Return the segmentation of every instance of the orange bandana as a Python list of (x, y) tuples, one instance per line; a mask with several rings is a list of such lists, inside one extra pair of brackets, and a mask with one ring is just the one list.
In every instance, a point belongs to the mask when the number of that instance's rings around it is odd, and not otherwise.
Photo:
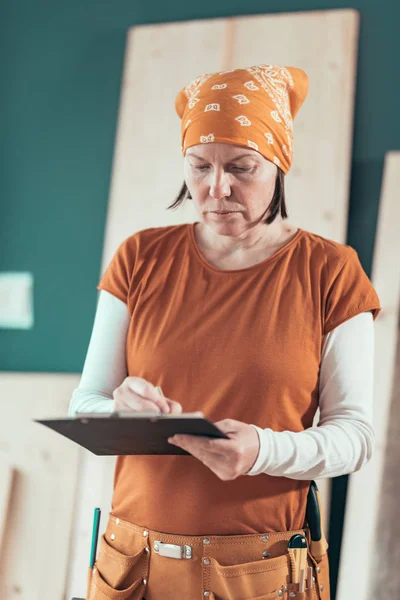
[(184, 156), (188, 147), (202, 143), (221, 142), (250, 147), (254, 149), (281, 168), (284, 173), (288, 173), (293, 157), (293, 119), (307, 96), (308, 88), (308, 77), (303, 70), (292, 67), (283, 67), (263, 64), (255, 66), (217, 73), (205, 74), (198, 77), (180, 91), (176, 98), (175, 105), (176, 111), (181, 119), (182, 151)]

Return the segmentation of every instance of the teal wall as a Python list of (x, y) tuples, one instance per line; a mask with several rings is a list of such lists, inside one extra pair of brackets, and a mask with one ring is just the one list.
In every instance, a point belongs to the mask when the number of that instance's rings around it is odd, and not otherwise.
[[(299, 10), (299, 2), (247, 0), (245, 11), (241, 2), (205, 0), (201, 3), (173, 0), (152, 2), (117, 0), (110, 2), (95, 0), (61, 2), (46, 0), (3, 0), (0, 9), (0, 57), (1, 79), (0, 114), (0, 271), (31, 271), (34, 276), (35, 327), (31, 330), (0, 330), (0, 370), (20, 371), (81, 372), (93, 321), (97, 297), (96, 285), (99, 277), (126, 36), (128, 27), (146, 23)], [(361, 24), (348, 242), (357, 249), (365, 270), (370, 269), (380, 189), (384, 152), (400, 146), (400, 119), (398, 109), (400, 86), (398, 72), (400, 3), (359, 0), (351, 6), (361, 12)], [(301, 10), (344, 8), (349, 6), (322, 2), (302, 3)], [(173, 200), (166, 197), (165, 205)]]

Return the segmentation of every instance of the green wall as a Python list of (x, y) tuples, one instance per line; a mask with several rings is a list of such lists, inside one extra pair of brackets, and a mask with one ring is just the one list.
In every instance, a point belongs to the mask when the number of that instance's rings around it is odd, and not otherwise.
[[(96, 286), (99, 276), (127, 28), (137, 24), (247, 14), (299, 11), (299, 3), (285, 1), (275, 2), (248, 0), (244, 11), (241, 3), (230, 0), (219, 0), (217, 12), (214, 0), (205, 0), (200, 4), (177, 0), (153, 3), (116, 0), (112, 3), (95, 0), (63, 2), (16, 0), (3, 0), (0, 9), (0, 57), (1, 65), (0, 124), (0, 271), (31, 271), (34, 276), (34, 304), (35, 324), (33, 330), (0, 330), (0, 369), (4, 371), (81, 372), (93, 321), (97, 297)], [(360, 0), (351, 5), (361, 13), (361, 24), (348, 242), (358, 250), (364, 267), (369, 273), (375, 230), (384, 153), (400, 146), (400, 121), (398, 106), (400, 94), (398, 29), (400, 5), (396, 0), (384, 3)], [(300, 10), (347, 8), (347, 5), (303, 2)], [(166, 197), (165, 205), (173, 200)]]

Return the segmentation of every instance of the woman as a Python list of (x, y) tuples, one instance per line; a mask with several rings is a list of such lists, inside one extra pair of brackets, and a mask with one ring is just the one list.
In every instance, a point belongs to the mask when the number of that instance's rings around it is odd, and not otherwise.
[[(308, 76), (298, 68), (260, 65), (200, 76), (179, 92), (175, 103), (182, 125), (185, 184), (173, 208), (189, 193), (200, 219), (197, 223), (144, 229), (128, 237), (118, 248), (99, 284), (100, 295), (93, 331), (79, 387), (74, 391), (69, 412), (128, 410), (138, 411), (189, 412), (200, 410), (230, 437), (216, 440), (180, 435), (169, 441), (188, 451), (189, 455), (147, 456), (119, 456), (116, 463), (112, 509), (93, 572), (89, 571), (88, 598), (96, 600), (107, 598), (160, 600), (214, 598), (218, 600), (262, 600), (291, 597), (330, 600), (327, 552), (317, 560), (309, 553), (304, 591), (291, 575), (288, 544), (294, 534), (310, 534), (305, 518), (308, 489), (313, 478), (332, 477), (357, 471), (369, 460), (375, 443), (372, 421), (373, 322), (380, 310), (379, 298), (352, 248), (285, 223), (284, 176), (290, 168), (293, 155), (293, 119), (308, 93)], [(322, 414), (317, 427), (311, 427), (318, 405)]]

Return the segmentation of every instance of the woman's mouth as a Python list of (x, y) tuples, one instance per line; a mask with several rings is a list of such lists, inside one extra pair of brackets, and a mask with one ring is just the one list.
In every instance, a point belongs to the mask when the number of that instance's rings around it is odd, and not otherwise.
[(239, 211), (210, 211), (210, 215), (211, 214), (218, 218), (218, 217), (223, 218), (227, 218), (234, 215), (239, 213)]

